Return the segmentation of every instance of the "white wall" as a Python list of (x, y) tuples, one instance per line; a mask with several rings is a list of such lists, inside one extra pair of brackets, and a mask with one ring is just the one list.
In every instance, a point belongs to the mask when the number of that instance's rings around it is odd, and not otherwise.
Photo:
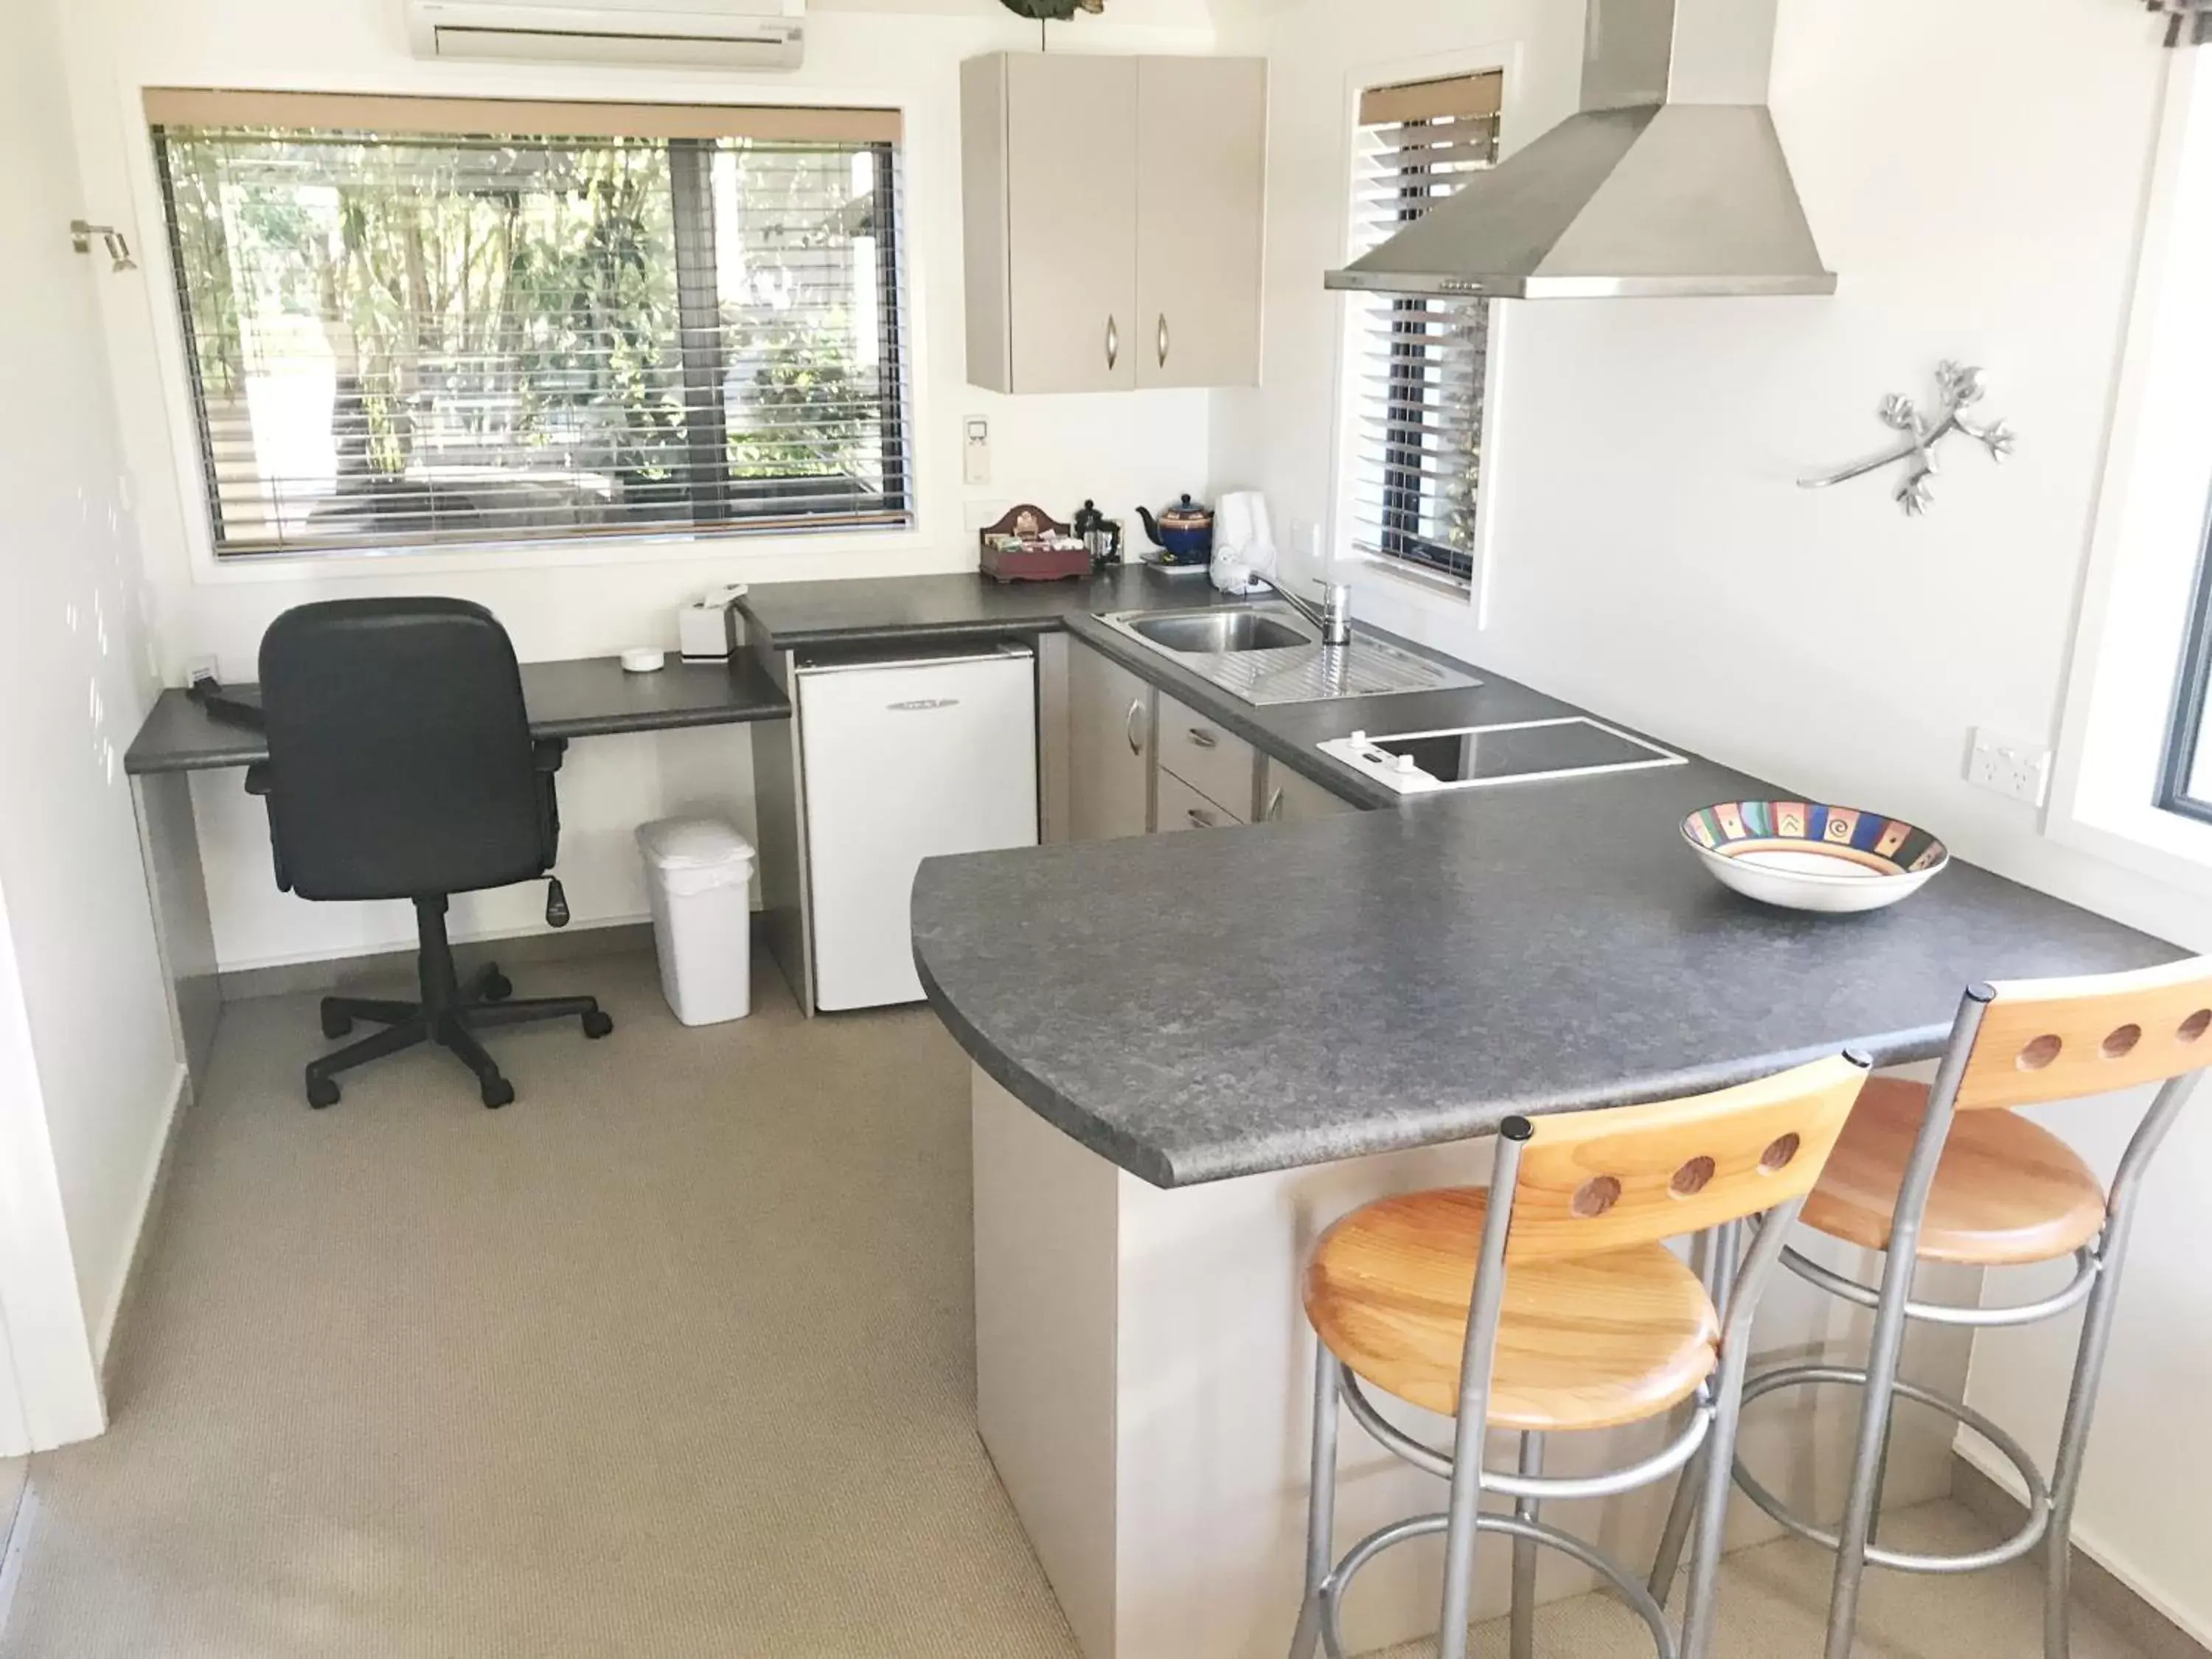
[[(1832, 299), (1518, 304), (1506, 307), (1487, 472), (1492, 559), (1486, 617), (1376, 574), (1358, 582), (1363, 613), (1752, 772), (1936, 825), (1965, 857), (2197, 948), (2212, 948), (2212, 907), (2045, 839), (2032, 811), (1963, 783), (1968, 727), (2054, 742), (2138, 240), (2165, 55), (2140, 9), (2069, 0), (1783, 0), (1771, 102), (1813, 227), (1842, 287)], [(1267, 49), (1273, 61), (1266, 389), (1216, 397), (1212, 483), (1266, 488), (1279, 520), (1328, 520), (1339, 305), (1317, 280), (1344, 253), (1347, 87), (1364, 66), (1517, 46), (1527, 104), (1506, 111), (1509, 149), (1540, 133), (1572, 98), (1579, 6), (1316, 0), (1225, 28), (1223, 50)], [(2212, 1484), (2212, 1436), (2200, 1403), (2212, 1366), (2212, 1295), (2203, 1277), (2211, 1109), (2181, 1127), (2150, 1184), (2078, 1532), (2089, 1548), (2205, 1637), (2212, 1638), (2212, 1525), (2191, 1495)], [(1808, 494), (1791, 482), (1879, 447), (1876, 402), (1893, 389), (1925, 398), (1929, 370), (1947, 356), (1988, 368), (1990, 408), (2022, 434), (2019, 457), (2002, 471), (1969, 453), (1949, 457), (1930, 518), (1907, 521), (1876, 482)], [(1977, 1402), (2047, 1447), (2073, 1334), (2056, 1327), (1982, 1341), (1972, 1392)], [(2107, 1164), (2134, 1112), (2099, 1101), (2061, 1109), (2050, 1121)]]
[[(129, 459), (137, 481), (160, 667), (173, 684), (193, 659), (216, 656), (227, 677), (251, 679), (262, 630), (285, 607), (319, 598), (434, 591), (479, 599), (503, 618), (526, 660), (605, 653), (632, 643), (672, 643), (674, 606), (721, 580), (773, 580), (973, 568), (972, 528), (1014, 500), (1035, 500), (1065, 515), (1088, 496), (1116, 513), (1198, 487), (1206, 474), (1207, 398), (1203, 392), (1006, 399), (965, 386), (957, 140), (957, 63), (984, 50), (1035, 47), (1038, 33), (990, 0), (940, 0), (932, 11), (817, 9), (804, 70), (776, 77), (418, 63), (407, 54), (397, 0), (81, 0), (70, 9), (70, 77), (88, 203), (134, 228), (145, 270), (101, 289)], [(198, 505), (180, 484), (193, 455), (151, 157), (138, 107), (140, 88), (157, 84), (739, 101), (783, 100), (897, 104), (907, 112), (907, 242), (914, 329), (921, 528), (915, 533), (877, 538), (737, 539), (584, 553), (306, 562), (245, 571), (214, 568)], [(751, 826), (749, 742), (740, 730), (601, 738), (573, 749), (562, 781), (564, 884), (580, 923), (636, 919), (647, 912), (630, 830), (664, 811), (714, 806)], [(196, 787), (219, 959), (226, 969), (389, 948), (413, 939), (407, 906), (311, 905), (276, 892), (269, 878), (265, 820), (231, 775), (211, 775)], [(1211, 44), (1212, 25), (1200, 0), (1117, 0), (1112, 16), (1053, 26), (1053, 50), (1199, 52)], [(457, 935), (537, 928), (543, 892), (522, 887), (457, 904)], [(959, 448), (964, 417), (992, 419), (994, 477), (987, 489), (963, 486)]]
[(172, 1042), (121, 753), (147, 704), (150, 683), (139, 618), (138, 552), (94, 300), (106, 263), (72, 253), (67, 228), (84, 206), (63, 134), (70, 123), (51, 12), (44, 3), (18, 9), (0, 72), (0, 358), (22, 396), (0, 400), (0, 453), (8, 459), (0, 501), (0, 1206), (5, 1206), (0, 1286), (33, 1438), (44, 1445), (98, 1431), (100, 1406), (90, 1373), (104, 1351), (182, 1073)]

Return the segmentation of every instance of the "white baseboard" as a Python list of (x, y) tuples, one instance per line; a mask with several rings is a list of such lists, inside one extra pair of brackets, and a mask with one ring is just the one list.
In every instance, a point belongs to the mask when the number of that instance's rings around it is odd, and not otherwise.
[[(2072, 1530), (2073, 1546), (2132, 1595), (2200, 1646), (2212, 1650), (2212, 1630), (2180, 1608), (2129, 1561), (2125, 1553), (2111, 1547), (2094, 1525), (2083, 1525), (2077, 1516)], [(2025, 1508), (2027, 1493), (2009, 1461), (1962, 1431), (1954, 1444), (1956, 1454)]]
[(175, 1145), (191, 1096), (188, 1068), (179, 1062), (171, 1085), (162, 1127), (153, 1156), (141, 1178), (131, 1253), (121, 1281), (111, 1303), (93, 1325), (93, 1359), (105, 1387), (108, 1378), (113, 1338), (141, 1282), (161, 1201), (166, 1193)]

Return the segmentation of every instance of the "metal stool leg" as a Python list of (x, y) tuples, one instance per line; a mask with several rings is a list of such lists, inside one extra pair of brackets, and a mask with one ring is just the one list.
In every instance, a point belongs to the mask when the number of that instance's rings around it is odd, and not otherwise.
[[(1533, 1659), (1535, 1606), (1536, 1542), (1531, 1538), (1517, 1537), (1514, 1540), (1511, 1583), (1510, 1659)], [(1535, 1432), (1523, 1432), (1520, 1438), (1518, 1471), (1524, 1476), (1540, 1476), (1543, 1474), (1544, 1436)], [(1517, 1517), (1534, 1522), (1540, 1518), (1540, 1500), (1529, 1498), (1516, 1498), (1514, 1510)]]
[[(1647, 1586), (1653, 1598), (1663, 1606), (1670, 1596), (1695, 1510), (1702, 1464), (1695, 1462), (1680, 1474)], [(1698, 1240), (1700, 1276), (1717, 1312), (1724, 1315), (1741, 1258), (1744, 1222), (1727, 1222)]]
[(1712, 1456), (1707, 1449), (1677, 1476), (1675, 1488), (1647, 1585), (1651, 1596), (1663, 1606), (1670, 1596), (1694, 1513), (1704, 1461)]
[(1838, 1533), (1838, 1541), (1825, 1659), (1851, 1659), (1856, 1612), (1872, 1528), (1872, 1507), (1878, 1496), (1880, 1469), (1893, 1404), (1893, 1386), (1899, 1373), (1914, 1266), (1917, 1229), (1899, 1228), (1892, 1239), (1870, 1349), (1845, 1514)]
[(1321, 1588), (1334, 1567), (1334, 1522), (1341, 1366), (1327, 1346), (1316, 1340), (1317, 1356), (1314, 1400), (1304, 1597), (1288, 1659), (1311, 1659), (1321, 1636)]
[(2045, 1540), (2046, 1561), (2045, 1639), (2045, 1659), (2068, 1659), (2069, 1647), (2070, 1525), (2115, 1309), (2124, 1223), (2116, 1223), (2100, 1250), (2100, 1277), (2088, 1300), (2051, 1481), (2050, 1520)]

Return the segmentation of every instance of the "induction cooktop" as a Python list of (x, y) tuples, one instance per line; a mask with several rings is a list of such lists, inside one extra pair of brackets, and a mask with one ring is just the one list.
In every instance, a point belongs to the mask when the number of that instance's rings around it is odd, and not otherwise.
[(1373, 737), (1363, 732), (1321, 743), (1322, 750), (1401, 793), (1422, 793), (1683, 764), (1683, 757), (1583, 715), (1572, 717)]

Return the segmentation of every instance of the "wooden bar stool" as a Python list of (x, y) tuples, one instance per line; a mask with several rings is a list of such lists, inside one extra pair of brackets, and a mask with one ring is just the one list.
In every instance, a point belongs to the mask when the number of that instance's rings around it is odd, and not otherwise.
[[(1649, 1626), (1662, 1659), (1702, 1659), (1710, 1648), (1714, 1580), (1753, 1316), (1788, 1228), (1823, 1167), (1864, 1081), (1869, 1062), (1847, 1054), (1702, 1097), (1504, 1123), (1490, 1188), (1428, 1191), (1375, 1201), (1342, 1218), (1318, 1241), (1304, 1275), (1304, 1304), (1318, 1340), (1306, 1589), (1291, 1659), (1343, 1658), (1339, 1603), (1358, 1573), (1382, 1551), (1419, 1536), (1444, 1534), (1447, 1560), (1439, 1633), (1439, 1659), (1465, 1659), (1477, 1534), (1492, 1531), (1514, 1539), (1511, 1653), (1530, 1659), (1536, 1546), (1556, 1547), (1603, 1575)], [(1605, 1497), (1654, 1483), (1682, 1468), (1705, 1447), (1708, 1492), (1680, 1644), (1644, 1585), (1591, 1546), (1539, 1519), (1542, 1500)], [(1450, 1484), (1447, 1510), (1385, 1526), (1336, 1559), (1333, 1534), (1339, 1404), (1387, 1450)], [(1598, 1430), (1656, 1418), (1694, 1398), (1689, 1426), (1663, 1450), (1634, 1467), (1583, 1479), (1542, 1476), (1543, 1437), (1554, 1431)], [(1727, 1228), (1759, 1213), (1782, 1220), (1762, 1227), (1722, 1306), (1662, 1240)], [(1362, 1382), (1457, 1420), (1449, 1455), (1404, 1434), (1380, 1416)], [(1510, 1474), (1482, 1467), (1483, 1433), (1490, 1425), (1520, 1431), (1519, 1469)], [(1485, 1492), (1513, 1498), (1513, 1516), (1479, 1513)]]
[[(1835, 1533), (1810, 1525), (1740, 1465), (1735, 1478), (1752, 1498), (1792, 1532), (1838, 1551), (1826, 1654), (1828, 1659), (1849, 1659), (1865, 1566), (1958, 1573), (2000, 1565), (2046, 1547), (2045, 1659), (2067, 1659), (2070, 1522), (2138, 1189), (2145, 1169), (2212, 1053), (2212, 957), (2136, 972), (1970, 988), (1933, 1085), (1885, 1079), (1870, 1081), (1801, 1214), (1805, 1224), (1845, 1243), (1887, 1252), (1879, 1288), (1859, 1284), (1787, 1249), (1781, 1258), (1795, 1273), (1876, 1314), (1867, 1366), (1791, 1365), (1753, 1379), (1744, 1399), (1795, 1386), (1840, 1383), (1865, 1389), (1845, 1515)], [(1970, 1555), (1938, 1557), (1886, 1549), (1872, 1542), (1893, 1398), (1899, 1395), (1945, 1412), (1992, 1443), (2017, 1468), (2030, 1498), (2027, 1522), (2010, 1540)], [(2027, 1450), (1980, 1413), (1897, 1377), (1907, 1321), (1978, 1328), (2019, 1326), (2058, 1316), (2087, 1303), (2056, 1461), (2048, 1484)], [(2155, 1083), (2164, 1085), (2128, 1146), (2109, 1193), (2065, 1143), (2007, 1109)], [(2071, 1254), (2078, 1269), (2066, 1289), (2030, 1304), (1962, 1308), (1912, 1299), (1913, 1268), (1921, 1259), (1993, 1267), (2062, 1259)], [(1650, 1588), (1663, 1599), (1694, 1498), (1686, 1479), (1679, 1490)]]

